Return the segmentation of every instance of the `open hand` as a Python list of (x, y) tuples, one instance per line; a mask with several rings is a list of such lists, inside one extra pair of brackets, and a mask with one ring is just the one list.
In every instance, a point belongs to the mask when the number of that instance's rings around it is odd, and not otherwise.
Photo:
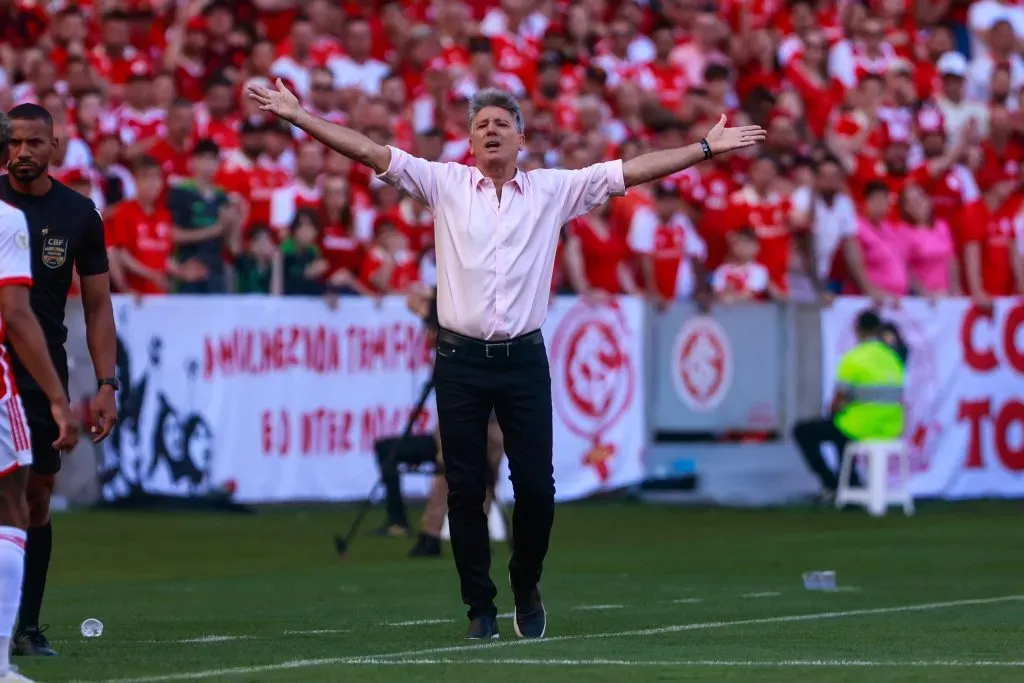
[(726, 117), (723, 113), (716, 125), (709, 131), (705, 137), (714, 155), (720, 155), (738, 149), (749, 147), (763, 142), (766, 138), (767, 132), (759, 126), (754, 125), (731, 128), (726, 127)]
[(286, 121), (293, 123), (302, 111), (301, 106), (297, 98), (284, 84), (279, 77), (276, 81), (276, 90), (257, 85), (250, 85), (248, 95), (259, 104), (262, 111), (269, 112)]
[(118, 420), (118, 414), (114, 389), (108, 385), (104, 385), (98, 390), (91, 403), (91, 412), (96, 422), (91, 428), (92, 439), (94, 443), (98, 443), (105, 439), (110, 434)]
[(51, 444), (54, 449), (60, 451), (69, 451), (76, 445), (79, 437), (79, 429), (67, 400), (63, 399), (51, 403), (51, 413), (58, 428), (58, 438)]

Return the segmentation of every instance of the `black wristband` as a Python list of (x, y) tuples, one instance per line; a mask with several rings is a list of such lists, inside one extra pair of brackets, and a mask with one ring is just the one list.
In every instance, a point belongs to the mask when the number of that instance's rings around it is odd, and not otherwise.
[(700, 145), (704, 154), (704, 159), (707, 160), (711, 159), (713, 155), (711, 148), (705, 137), (699, 141)]
[(114, 391), (118, 391), (120, 388), (119, 380), (115, 377), (109, 377), (97, 380), (97, 390), (101, 389), (104, 386), (110, 386)]

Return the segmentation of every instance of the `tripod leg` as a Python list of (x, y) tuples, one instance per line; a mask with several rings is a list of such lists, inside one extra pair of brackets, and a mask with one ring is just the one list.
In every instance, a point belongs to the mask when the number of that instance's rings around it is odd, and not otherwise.
[[(412, 434), (416, 421), (433, 389), (433, 375), (424, 385), (418, 400), (409, 416), (401, 437), (393, 445), (386, 458), (382, 459), (381, 465), (382, 471), (385, 466), (390, 467), (398, 455), (401, 443), (407, 439)], [(370, 494), (361, 506), (355, 520), (345, 536), (335, 536), (335, 545), (339, 554), (344, 554), (348, 549), (364, 519), (373, 505), (373, 500), (377, 492), (382, 485), (382, 481), (378, 480)]]

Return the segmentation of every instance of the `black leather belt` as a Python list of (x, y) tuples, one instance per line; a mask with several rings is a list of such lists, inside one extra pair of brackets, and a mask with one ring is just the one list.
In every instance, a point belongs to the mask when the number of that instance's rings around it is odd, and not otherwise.
[(490, 359), (511, 358), (527, 349), (543, 345), (543, 336), (540, 329), (512, 339), (499, 341), (490, 341), (480, 340), (464, 336), (446, 329), (440, 329), (437, 338), (438, 343), (449, 345), (466, 356), (476, 358)]

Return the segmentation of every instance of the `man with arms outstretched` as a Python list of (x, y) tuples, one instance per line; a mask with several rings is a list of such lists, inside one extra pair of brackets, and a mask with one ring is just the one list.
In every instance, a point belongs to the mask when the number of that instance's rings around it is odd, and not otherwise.
[(470, 622), (468, 639), (498, 638), (495, 586), (490, 577), (489, 533), (483, 506), (487, 484), (487, 425), (493, 409), (503, 434), (515, 496), (512, 557), (509, 564), (509, 580), (514, 600), (513, 628), (519, 637), (540, 638), (546, 633), (547, 617), (538, 587), (554, 518), (553, 427), (550, 371), (541, 328), (547, 312), (557, 240), (561, 226), (631, 188), (677, 172), (713, 156), (760, 143), (766, 135), (757, 125), (726, 129), (724, 116), (700, 142), (683, 148), (653, 152), (629, 160), (600, 163), (578, 170), (544, 169), (522, 172), (515, 163), (525, 143), (523, 118), (515, 97), (498, 89), (479, 90), (472, 98), (469, 117), (471, 150), (477, 166), (426, 161), (391, 146), (379, 145), (356, 131), (324, 121), (303, 110), (295, 96), (278, 79), (275, 90), (254, 85), (249, 94), (266, 110), (289, 122), (336, 151), (372, 168), (380, 178), (429, 207), (434, 213), (439, 330), (436, 343), (435, 391), (448, 494), (451, 543)]

